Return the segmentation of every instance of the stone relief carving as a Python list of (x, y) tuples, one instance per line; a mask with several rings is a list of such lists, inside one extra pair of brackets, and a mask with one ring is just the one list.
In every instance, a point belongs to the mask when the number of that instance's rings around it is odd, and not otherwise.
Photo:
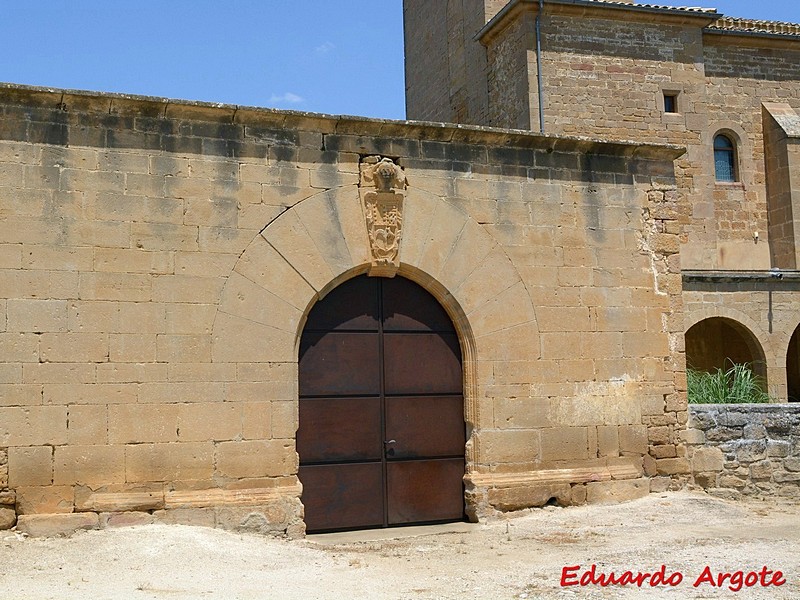
[[(369, 157), (362, 162), (362, 184), (361, 191), (364, 204), (367, 232), (370, 244), (371, 258), (370, 276), (394, 277), (399, 267), (399, 251), (402, 234), (403, 214), (403, 205), (407, 183), (404, 171), (389, 158)], [(373, 187), (374, 191), (368, 188)]]

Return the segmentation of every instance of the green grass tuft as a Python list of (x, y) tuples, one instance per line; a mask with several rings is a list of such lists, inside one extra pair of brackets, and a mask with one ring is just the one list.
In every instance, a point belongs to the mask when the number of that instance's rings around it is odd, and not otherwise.
[(731, 363), (731, 367), (726, 371), (720, 368), (710, 373), (696, 370), (691, 368), (687, 369), (688, 389), (688, 402), (695, 404), (717, 404), (767, 403), (771, 400), (769, 394), (763, 390), (766, 386), (764, 379), (753, 372), (750, 364), (735, 364)]

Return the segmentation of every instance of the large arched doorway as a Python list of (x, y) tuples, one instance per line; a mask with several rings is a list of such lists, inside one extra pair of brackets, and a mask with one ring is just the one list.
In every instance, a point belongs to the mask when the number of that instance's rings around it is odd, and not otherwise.
[(800, 326), (794, 331), (789, 344), (787, 354), (787, 362), (786, 366), (787, 372), (788, 402), (800, 402)]
[(765, 356), (757, 339), (746, 327), (731, 319), (720, 317), (713, 317), (701, 321), (692, 326), (685, 334), (686, 360), (688, 367), (699, 371), (712, 372), (718, 369), (727, 370), (733, 364), (750, 364), (754, 373), (765, 380), (767, 374)]
[(446, 312), (426, 290), (401, 276), (389, 279), (358, 276), (334, 289), (310, 311), (301, 340), (299, 355), (299, 426), (297, 442), (307, 530), (311, 532), (460, 520), (465, 516), (463, 487), (465, 439), (461, 353), (456, 331)]

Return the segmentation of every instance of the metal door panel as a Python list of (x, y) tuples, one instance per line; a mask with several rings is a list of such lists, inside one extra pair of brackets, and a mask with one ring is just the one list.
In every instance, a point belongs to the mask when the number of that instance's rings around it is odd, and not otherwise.
[(323, 300), (314, 306), (308, 316), (305, 327), (306, 330), (328, 331), (357, 330), (379, 331), (379, 319), (378, 291), (374, 281), (364, 277), (357, 277), (334, 289), (325, 296)]
[(388, 519), (390, 525), (394, 525), (410, 523), (461, 519), (464, 515), (463, 477), (465, 464), (464, 459), (439, 459), (429, 460), (387, 463)]
[(385, 393), (394, 395), (423, 393), (430, 394), (460, 394), (462, 389), (462, 374), (460, 349), (456, 334), (420, 333), (385, 333), (384, 338), (384, 355)]
[(395, 442), (387, 445), (387, 451), (391, 452), (387, 459), (394, 460), (406, 458), (437, 457), (450, 457), (463, 455), (465, 451), (465, 429), (463, 417), (463, 396), (421, 396), (419, 397), (389, 397), (385, 399), (386, 438)]
[(446, 313), (428, 292), (401, 277), (386, 279), (361, 276), (335, 289), (311, 310), (301, 341), (299, 357), (299, 427), (297, 441), (307, 531), (324, 531), (462, 519), (464, 510), (463, 489), (465, 429), (463, 411), (461, 353), (457, 337)]
[(303, 492), (301, 498), (305, 508), (305, 521), (308, 531), (314, 531), (351, 528), (365, 528), (382, 526), (384, 522), (383, 491), (383, 472), (381, 462), (367, 463), (301, 466), (298, 475), (303, 486)]
[(324, 333), (306, 332), (302, 337), (299, 368), (300, 396), (327, 395), (380, 395), (380, 336), (376, 333)]
[(302, 398), (299, 402), (299, 428), (297, 432), (297, 450), (304, 463), (369, 460), (380, 460), (383, 452), (383, 442), (381, 434), (381, 398), (377, 396), (369, 398)]
[(384, 280), (382, 288), (383, 330), (388, 331), (430, 331), (453, 332), (454, 328), (452, 322), (444, 309), (430, 293), (416, 284), (401, 277), (396, 277), (391, 279)]

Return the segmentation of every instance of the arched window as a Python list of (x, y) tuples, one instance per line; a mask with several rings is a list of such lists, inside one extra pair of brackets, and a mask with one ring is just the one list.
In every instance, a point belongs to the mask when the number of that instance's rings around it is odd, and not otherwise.
[(736, 165), (736, 150), (735, 145), (731, 138), (724, 134), (717, 134), (714, 139), (714, 147), (715, 177), (717, 182), (737, 182), (738, 176)]

